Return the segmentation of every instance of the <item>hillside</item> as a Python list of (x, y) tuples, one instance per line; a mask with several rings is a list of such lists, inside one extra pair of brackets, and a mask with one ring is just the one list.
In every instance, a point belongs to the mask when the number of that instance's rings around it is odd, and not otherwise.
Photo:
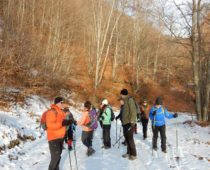
[[(122, 88), (127, 88), (131, 94), (135, 96), (136, 99), (139, 103), (143, 98), (147, 98), (151, 104), (158, 95), (162, 95), (168, 108), (177, 111), (190, 112), (194, 112), (194, 100), (193, 87), (189, 86), (192, 82), (191, 60), (189, 55), (183, 47), (173, 42), (173, 38), (162, 34), (153, 24), (146, 21), (148, 19), (145, 11), (137, 10), (139, 19), (135, 19), (121, 12), (121, 8), (122, 4), (114, 8), (111, 5), (104, 2), (100, 4), (90, 4), (94, 1), (68, 1), (64, 0), (52, 4), (48, 2), (38, 1), (34, 4), (28, 2), (16, 0), (10, 3), (3, 3), (3, 13), (0, 13), (0, 38), (1, 36), (0, 49), (1, 57), (0, 61), (1, 65), (0, 70), (1, 101), (0, 105), (4, 108), (10, 100), (7, 96), (11, 95), (13, 99), (10, 99), (17, 102), (22, 101), (29, 95), (36, 94), (51, 99), (56, 96), (65, 94), (60, 90), (63, 89), (76, 95), (71, 96), (74, 100), (82, 102), (88, 99), (92, 101), (95, 105), (99, 104), (102, 98), (108, 98), (111, 104), (117, 106), (119, 105), (118, 101), (119, 93)], [(99, 31), (93, 24), (100, 22), (100, 18), (93, 19), (93, 15), (97, 15), (97, 5), (101, 5), (101, 9), (108, 12), (103, 14), (101, 20), (104, 24)], [(17, 93), (7, 93), (7, 87), (20, 89)], [(97, 39), (97, 33), (102, 33), (98, 38), (103, 37), (105, 39)], [(110, 23), (107, 19), (109, 13)], [(51, 9), (46, 7), (51, 5)], [(90, 9), (94, 7), (95, 11)], [(98, 54), (97, 51), (103, 51)]]

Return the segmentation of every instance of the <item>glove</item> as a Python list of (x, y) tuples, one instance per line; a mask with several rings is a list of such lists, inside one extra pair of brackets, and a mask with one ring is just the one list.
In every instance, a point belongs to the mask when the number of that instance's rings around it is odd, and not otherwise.
[(70, 120), (64, 119), (62, 123), (62, 126), (67, 126), (72, 124), (72, 120)]
[(135, 127), (135, 123), (131, 123), (130, 125), (132, 129), (133, 128)]
[(172, 116), (175, 118), (179, 117), (178, 116), (178, 114), (176, 113)]
[(67, 142), (68, 148), (69, 151), (73, 150), (72, 145), (72, 140), (70, 138)]
[(152, 115), (155, 116), (156, 115), (156, 111), (157, 110), (153, 111)]

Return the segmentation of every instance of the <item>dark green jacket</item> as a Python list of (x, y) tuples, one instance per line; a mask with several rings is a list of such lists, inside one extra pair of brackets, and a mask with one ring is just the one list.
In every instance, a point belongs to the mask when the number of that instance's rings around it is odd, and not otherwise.
[(123, 99), (124, 101), (124, 103), (122, 117), (122, 124), (124, 125), (130, 123), (136, 123), (137, 115), (137, 111), (134, 99), (132, 97), (128, 96), (127, 96)]

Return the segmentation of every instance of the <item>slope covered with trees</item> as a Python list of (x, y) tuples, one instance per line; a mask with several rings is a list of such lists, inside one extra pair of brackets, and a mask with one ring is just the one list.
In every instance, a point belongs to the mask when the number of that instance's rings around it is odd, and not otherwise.
[[(72, 90), (78, 94), (77, 98), (82, 100), (88, 97), (97, 104), (102, 97), (108, 97), (113, 104), (117, 103), (117, 99), (120, 90), (124, 87), (128, 88), (139, 100), (146, 97), (152, 102), (157, 95), (163, 95), (167, 104), (172, 109), (182, 111), (194, 111), (194, 105), (195, 97), (192, 84), (194, 84), (191, 56), (188, 49), (182, 44), (190, 40), (164, 33), (165, 28), (174, 28), (167, 25), (163, 13), (163, 6), (157, 5), (155, 1), (149, 0), (135, 0), (131, 1), (123, 0), (62, 0), (58, 1), (52, 0), (1, 0), (1, 12), (0, 23), (1, 31), (0, 53), (1, 87), (12, 86), (24, 88), (24, 95), (30, 93), (38, 93), (50, 97), (57, 94), (60, 89)], [(207, 53), (210, 53), (206, 46)]]

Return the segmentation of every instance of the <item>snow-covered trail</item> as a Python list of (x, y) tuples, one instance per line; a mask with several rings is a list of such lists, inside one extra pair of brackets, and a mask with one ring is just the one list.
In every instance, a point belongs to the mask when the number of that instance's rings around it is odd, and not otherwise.
[[(165, 154), (161, 152), (160, 145), (160, 138), (158, 138), (159, 150), (152, 155), (151, 145), (152, 139), (151, 124), (148, 125), (148, 138), (143, 141), (142, 134), (142, 127), (138, 122), (138, 134), (134, 134), (137, 151), (137, 159), (133, 161), (123, 158), (120, 156), (126, 152), (126, 146), (120, 145), (116, 145), (110, 149), (106, 150), (101, 148), (102, 144), (102, 131), (100, 127), (95, 131), (93, 142), (93, 146), (97, 153), (89, 157), (86, 156), (86, 150), (81, 141), (81, 127), (77, 127), (76, 134), (77, 138), (76, 143), (76, 150), (78, 166), (78, 170), (157, 170), (168, 170), (172, 169), (181, 170), (210, 170), (210, 127), (200, 127), (196, 125), (191, 126), (187, 124), (183, 124), (183, 122), (191, 118), (186, 114), (180, 114), (177, 120), (178, 142), (178, 152), (176, 146), (176, 123), (175, 119), (167, 120), (166, 134), (167, 138), (167, 153)], [(50, 154), (45, 134), (41, 138), (37, 137), (35, 141), (25, 142), (14, 148), (6, 151), (4, 154), (0, 155), (0, 169), (5, 170), (43, 170), (47, 169), (50, 161)], [(33, 119), (26, 116), (25, 112), (25, 116), (21, 116), (21, 121), (16, 117), (12, 117), (12, 113), (8, 121), (8, 122), (12, 122), (19, 120), (18, 127), (22, 123), (30, 121), (31, 130), (35, 133), (39, 133), (37, 128), (36, 118)], [(63, 149), (62, 158), (60, 164), (60, 170), (70, 170), (69, 154), (67, 149)], [(116, 140), (116, 121), (112, 122), (111, 134), (112, 144), (114, 144)], [(74, 153), (72, 150), (70, 154), (71, 156), (72, 170), (76, 170), (76, 165)], [(71, 109), (77, 120), (81, 115), (76, 109), (72, 108)], [(120, 130), (121, 124), (119, 120), (117, 123), (117, 128), (118, 138), (120, 135)], [(18, 159), (16, 159), (10, 161), (8, 157), (10, 155)], [(179, 156), (179, 160), (175, 158)], [(21, 110), (22, 114), (23, 110)]]
[[(78, 165), (78, 170), (96, 170), (100, 169), (105, 170), (115, 169), (130, 170), (155, 170), (180, 169), (189, 170), (196, 169), (209, 170), (210, 164), (207, 160), (200, 160), (193, 155), (193, 149), (196, 150), (203, 146), (198, 146), (198, 148), (192, 148), (192, 145), (188, 145), (187, 141), (194, 140), (194, 137), (200, 137), (198, 136), (193, 136), (189, 131), (189, 130), (193, 131), (193, 129), (187, 129), (187, 131), (183, 131), (185, 127), (179, 122), (178, 128), (179, 136), (179, 141), (178, 156), (176, 150), (176, 141), (175, 136), (176, 132), (175, 125), (175, 120), (170, 120), (167, 129), (167, 141), (168, 153), (166, 154), (162, 153), (160, 149), (152, 155), (151, 145), (152, 135), (150, 125), (148, 131), (148, 140), (143, 140), (142, 138), (141, 127), (138, 123), (138, 133), (135, 137), (136, 144), (138, 156), (137, 160), (133, 161), (126, 159), (121, 157), (122, 154), (126, 152), (126, 147), (122, 145), (118, 148), (118, 144), (114, 147), (108, 150), (102, 149), (101, 131), (100, 126), (96, 131), (94, 136), (93, 145), (96, 151), (96, 152), (93, 156), (89, 157), (86, 156), (86, 148), (82, 144), (80, 139), (81, 135), (81, 131), (80, 127), (77, 127), (77, 135), (76, 150)], [(40, 170), (48, 169), (47, 168), (50, 160), (50, 156), (47, 142), (44, 136), (43, 137), (33, 142), (25, 144), (19, 153), (21, 155), (17, 161), (12, 161), (9, 169)], [(64, 149), (62, 155), (62, 159), (60, 165), (60, 170), (66, 170), (70, 169), (69, 157), (67, 149)], [(113, 123), (111, 133), (112, 143), (114, 143), (116, 139), (116, 125), (114, 121)], [(76, 170), (76, 164), (73, 150), (70, 154), (71, 154), (71, 158), (72, 168)], [(201, 151), (203, 155), (203, 153), (208, 152), (208, 155), (205, 155), (209, 158), (210, 149), (208, 146), (208, 150)], [(120, 124), (118, 121), (118, 136), (120, 131)], [(177, 162), (176, 156), (181, 157)], [(190, 150), (192, 151), (190, 154)]]

